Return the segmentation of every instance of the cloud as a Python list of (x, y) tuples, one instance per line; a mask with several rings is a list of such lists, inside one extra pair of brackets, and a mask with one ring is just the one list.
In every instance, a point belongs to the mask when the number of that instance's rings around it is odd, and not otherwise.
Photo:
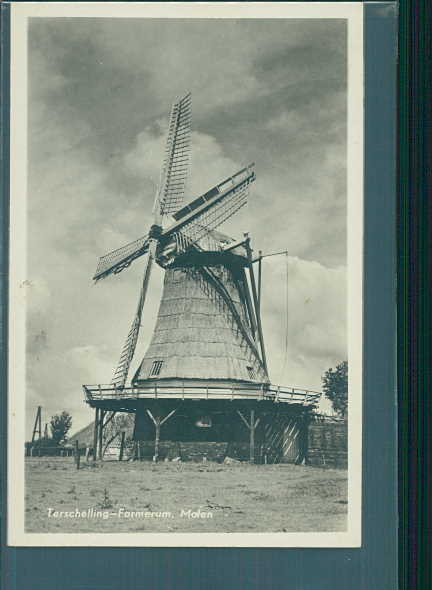
[[(192, 151), (191, 164), (185, 198), (185, 202), (198, 196), (222, 181), (230, 175), (238, 171), (244, 164), (236, 162), (225, 155), (222, 147), (215, 138), (207, 134), (196, 132), (192, 132), (191, 137)], [(132, 174), (152, 183), (155, 191), (158, 185), (161, 167), (164, 157), (168, 120), (158, 123), (157, 127), (148, 127), (137, 135), (134, 148), (126, 154), (124, 160), (126, 169)]]
[(318, 263), (284, 255), (263, 260), (263, 322), (270, 362), (270, 369), (273, 379), (281, 381), (283, 385), (309, 388), (317, 390), (321, 389), (321, 376), (325, 370), (346, 358), (346, 269), (342, 267), (335, 269), (326, 267)]
[(92, 379), (96, 375), (105, 375), (108, 377), (113, 369), (106, 346), (85, 345), (75, 347), (66, 352), (65, 357), (65, 361), (67, 362), (81, 375), (85, 382)]

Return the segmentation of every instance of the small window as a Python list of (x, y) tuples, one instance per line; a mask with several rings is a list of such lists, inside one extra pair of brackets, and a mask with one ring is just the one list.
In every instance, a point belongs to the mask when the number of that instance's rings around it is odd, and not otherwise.
[(255, 380), (256, 378), (255, 372), (253, 367), (251, 366), (247, 366), (247, 369), (249, 377), (251, 380)]
[(150, 374), (150, 376), (155, 376), (159, 375), (163, 364), (163, 362), (162, 360), (158, 360), (153, 362)]
[(196, 421), (195, 425), (200, 428), (211, 428), (212, 426), (212, 420), (210, 416), (202, 416)]

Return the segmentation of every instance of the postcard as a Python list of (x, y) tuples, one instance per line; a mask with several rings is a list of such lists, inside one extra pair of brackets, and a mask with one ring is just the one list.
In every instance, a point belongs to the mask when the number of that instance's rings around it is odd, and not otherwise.
[(11, 149), (8, 440), (8, 544), (24, 546), (361, 547), (363, 242), (363, 6), (356, 3), (19, 3), (11, 5)]

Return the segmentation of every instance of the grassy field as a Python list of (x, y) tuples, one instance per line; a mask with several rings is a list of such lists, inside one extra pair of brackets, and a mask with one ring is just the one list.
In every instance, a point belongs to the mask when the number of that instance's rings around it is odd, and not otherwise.
[[(105, 462), (94, 467), (85, 463), (78, 472), (71, 458), (26, 458), (26, 532), (56, 532), (65, 533), (94, 532), (281, 532), (345, 531), (346, 526), (347, 500), (347, 471), (290, 465), (267, 465), (200, 463)], [(86, 516), (73, 517), (68, 513), (85, 512)]]

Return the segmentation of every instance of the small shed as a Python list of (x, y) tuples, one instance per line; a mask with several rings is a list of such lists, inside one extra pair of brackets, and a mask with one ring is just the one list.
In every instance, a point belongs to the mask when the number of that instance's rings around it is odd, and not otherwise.
[(316, 466), (338, 468), (346, 469), (348, 465), (348, 423), (347, 419), (337, 418), (338, 417), (315, 414), (312, 419), (308, 431), (308, 445), (307, 460), (308, 464)]

